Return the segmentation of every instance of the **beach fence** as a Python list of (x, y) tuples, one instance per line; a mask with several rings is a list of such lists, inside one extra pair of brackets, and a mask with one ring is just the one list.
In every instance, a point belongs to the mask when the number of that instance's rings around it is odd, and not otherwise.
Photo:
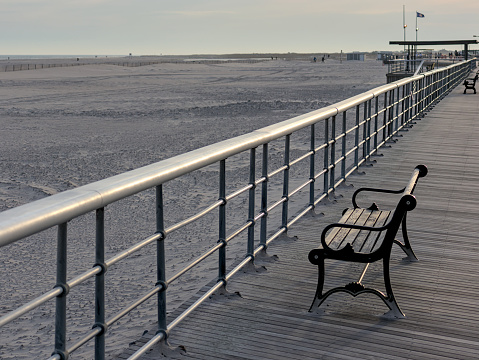
[(45, 69), (63, 67), (81, 66), (90, 65), (113, 65), (125, 67), (137, 67), (167, 63), (173, 63), (177, 64), (184, 63), (213, 64), (240, 63), (246, 63), (250, 64), (262, 62), (271, 60), (268, 58), (264, 58), (260, 59), (168, 59), (149, 61), (128, 60), (122, 61), (103, 60), (101, 61), (90, 60), (86, 61), (60, 61), (48, 63), (21, 63), (21, 62), (13, 64), (0, 64), (0, 72), (22, 71), (29, 70)]
[[(57, 258), (50, 261), (56, 262), (56, 281), (50, 285), (52, 289), (40, 294), (32, 294), (17, 308), (1, 309), (0, 326), (14, 326), (19, 318), (41, 306), (55, 307), (54, 316), (43, 318), (44, 323), (54, 324), (54, 337), (49, 345), (52, 353), (45, 358), (61, 360), (66, 359), (80, 348), (89, 348), (95, 359), (105, 359), (106, 333), (113, 328), (125, 326), (120, 320), (134, 310), (140, 312), (148, 299), (157, 299), (154, 306), (158, 328), (152, 339), (131, 355), (129, 359), (138, 359), (154, 345), (174, 335), (173, 329), (211, 295), (224, 287), (236, 273), (252, 262), (300, 219), (327, 197), (363, 164), (371, 160), (380, 148), (423, 117), (424, 113), (445, 96), (467, 76), (475, 65), (475, 61), (468, 61), (425, 73), (385, 85), (332, 105), (252, 132), (109, 178), (44, 198), (0, 213), (0, 245), (6, 253), (8, 246), (48, 229), (56, 228)], [(155, 205), (143, 210), (153, 212), (157, 229), (140, 241), (108, 258), (105, 257), (105, 228), (108, 211), (106, 206), (151, 189), (155, 191)], [(115, 270), (114, 265), (125, 260), (147, 246), (155, 254), (156, 280), (136, 298), (128, 297), (121, 302), (125, 305), (120, 311), (109, 314), (105, 296), (108, 273)], [(167, 206), (182, 206), (177, 202), (169, 203), (164, 201), (165, 183), (185, 176), (205, 167), (214, 167), (218, 184), (209, 184), (217, 194), (209, 206), (166, 227)], [(165, 255), (169, 250), (168, 237), (182, 227), (192, 225), (212, 212), (217, 216), (217, 232), (207, 233), (199, 227), (197, 233), (209, 238), (211, 246), (185, 266), (167, 277)], [(166, 294), (171, 285), (187, 273), (197, 271), (199, 264), (214, 254), (217, 258), (216, 265), (217, 279), (214, 285), (176, 318), (167, 323), (167, 311)], [(76, 255), (68, 252), (71, 219), (88, 215), (94, 230), (96, 247), (91, 249), (95, 259), (82, 273), (67, 274), (67, 261)], [(72, 308), (80, 305), (72, 301), (67, 302), (71, 290), (94, 278), (95, 282), (90, 291), (94, 301), (92, 328), (81, 337), (69, 339), (67, 335), (67, 319)], [(249, 160), (245, 166), (245, 183), (232, 191), (227, 191), (227, 166), (231, 157), (244, 153)], [(228, 231), (229, 211), (236, 208), (235, 201), (243, 195), (247, 198), (238, 228)], [(238, 239), (245, 239), (237, 256), (228, 253), (228, 257), (236, 259), (227, 267), (227, 249)], [(280, 147), (282, 161), (272, 163), (270, 151), (273, 143)], [(304, 169), (304, 178), (291, 181), (294, 168)], [(302, 204), (301, 209), (293, 214), (290, 205), (292, 199)], [(1, 289), (7, 293), (15, 290), (15, 283), (11, 289)]]
[(50, 63), (42, 64), (30, 63), (6, 64), (0, 66), (0, 72), (22, 71), (29, 70), (43, 69), (52, 68), (63, 67), (80, 66), (89, 64), (87, 63), (75, 63)]

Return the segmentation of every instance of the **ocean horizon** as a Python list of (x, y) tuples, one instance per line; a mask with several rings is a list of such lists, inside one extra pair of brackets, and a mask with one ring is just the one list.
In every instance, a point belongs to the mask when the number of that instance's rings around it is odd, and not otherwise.
[(91, 59), (93, 58), (124, 57), (129, 55), (0, 55), (0, 60), (19, 60), (42, 59), (67, 59), (86, 58)]

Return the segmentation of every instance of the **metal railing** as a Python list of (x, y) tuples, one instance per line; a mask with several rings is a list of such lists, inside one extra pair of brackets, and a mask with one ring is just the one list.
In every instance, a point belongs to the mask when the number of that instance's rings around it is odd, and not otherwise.
[(462, 57), (446, 58), (441, 58), (437, 57), (435, 58), (421, 58), (408, 60), (406, 59), (392, 59), (385, 61), (388, 65), (388, 73), (404, 72), (413, 74), (422, 73), (430, 70), (435, 68), (444, 67), (465, 61)]
[[(11, 209), (0, 213), (0, 247), (4, 246), (52, 227), (57, 227), (57, 278), (54, 288), (0, 317), (0, 327), (11, 322), (52, 299), (56, 299), (54, 349), (50, 359), (68, 359), (69, 355), (95, 338), (94, 359), (105, 359), (105, 333), (119, 320), (150, 298), (157, 296), (158, 333), (129, 359), (137, 359), (155, 344), (167, 338), (172, 329), (176, 326), (214, 292), (223, 287), (246, 264), (254, 262), (255, 257), (336, 189), (350, 175), (377, 153), (378, 149), (423, 116), (424, 112), (441, 99), (465, 78), (475, 65), (475, 61), (468, 61), (388, 84), (327, 107), (249, 133), (153, 164)], [(156, 231), (131, 247), (105, 260), (105, 206), (152, 188), (156, 189), (156, 221)], [(106, 270), (149, 244), (156, 244), (157, 274), (156, 284), (120, 311), (107, 318), (105, 296)], [(165, 227), (164, 183), (213, 164), (218, 164), (218, 199), (191, 216)], [(218, 211), (218, 234), (210, 234), (214, 245), (168, 279), (165, 268), (166, 237), (179, 229), (213, 212)], [(166, 295), (167, 287), (214, 253), (218, 254), (218, 281), (190, 307), (167, 325)], [(69, 279), (67, 269), (68, 221), (92, 212), (96, 214), (95, 227), (96, 247), (93, 267)], [(95, 304), (93, 328), (81, 338), (67, 342), (67, 300), (70, 290), (95, 277)], [(229, 157), (249, 151), (249, 179), (241, 188), (230, 193), (226, 191), (226, 164)], [(242, 194), (248, 195), (248, 209), (241, 226), (227, 234), (227, 213), (231, 203)], [(241, 258), (227, 271), (226, 248), (243, 233), (246, 240), (246, 256)], [(282, 165), (270, 170), (270, 144), (279, 140), (284, 141)], [(272, 179), (282, 177), (280, 196), (272, 200)], [(290, 198), (301, 197), (302, 209), (291, 216)], [(292, 140), (310, 143), (303, 152), (294, 158), (301, 146), (292, 151)], [(307, 169), (303, 178), (293, 179), (291, 171), (296, 168)], [(261, 176), (257, 177), (256, 163), (262, 163)], [(258, 191), (261, 201), (255, 200)]]
[(423, 72), (423, 65), (426, 60), (422, 59), (411, 60), (401, 59), (392, 60), (388, 61), (388, 73), (403, 72), (409, 72), (413, 74), (417, 72)]

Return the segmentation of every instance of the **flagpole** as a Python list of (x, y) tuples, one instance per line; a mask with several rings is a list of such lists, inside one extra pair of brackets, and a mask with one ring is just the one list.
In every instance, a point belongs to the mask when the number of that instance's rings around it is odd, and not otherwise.
[(416, 9), (416, 42), (418, 39), (418, 27), (417, 23), (418, 13)]
[[(404, 42), (406, 41), (406, 28), (407, 26), (405, 22), (405, 5), (403, 5), (403, 20), (404, 36)], [(405, 46), (406, 46), (404, 43), (404, 50), (405, 52)]]

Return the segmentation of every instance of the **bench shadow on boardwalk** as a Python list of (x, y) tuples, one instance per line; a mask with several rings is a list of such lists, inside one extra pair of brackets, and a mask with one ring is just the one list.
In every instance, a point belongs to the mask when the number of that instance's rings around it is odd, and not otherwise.
[[(141, 358), (200, 359), (473, 359), (479, 357), (479, 247), (479, 96), (472, 94), (462, 94), (464, 88), (458, 87), (412, 128), (374, 159), (374, 164), (365, 166), (348, 180), (327, 203), (317, 207), (314, 213), (301, 220), (288, 231), (288, 235), (272, 243), (265, 256), (256, 259), (254, 268), (235, 276), (227, 286), (228, 294), (215, 295), (172, 331), (169, 338), (170, 348), (156, 347)], [(427, 164), (429, 172), (415, 190), (418, 206), (408, 217), (408, 230), (413, 248), (420, 261), (413, 263), (403, 261), (404, 253), (395, 245), (391, 257), (391, 281), (398, 302), (407, 319), (390, 320), (380, 316), (388, 310), (379, 298), (369, 293), (356, 297), (341, 293), (333, 294), (316, 312), (308, 313), (316, 288), (318, 269), (307, 260), (309, 251), (318, 246), (320, 233), (327, 224), (338, 220), (343, 209), (351, 206), (351, 197), (355, 189), (366, 186), (400, 189), (409, 178), (412, 170), (417, 164)], [(356, 264), (326, 260), (326, 289), (356, 280), (362, 267)], [(372, 263), (363, 283), (383, 290), (382, 263)], [(391, 195), (373, 199), (368, 196), (360, 199), (365, 206), (374, 199), (380, 207), (391, 207), (397, 199)], [(127, 350), (120, 358), (125, 358), (155, 334), (150, 331)], [(201, 292), (170, 315), (175, 317), (201, 296)]]

